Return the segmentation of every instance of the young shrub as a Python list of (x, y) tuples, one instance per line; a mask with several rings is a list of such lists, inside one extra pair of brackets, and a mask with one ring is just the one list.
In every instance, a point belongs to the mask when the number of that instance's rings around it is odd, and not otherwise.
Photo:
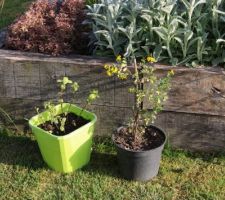
[(81, 22), (85, 19), (84, 4), (84, 0), (64, 0), (60, 5), (57, 0), (50, 1), (42, 0), (38, 0), (33, 3), (25, 14), (18, 18), (16, 22), (9, 27), (8, 33), (6, 41), (6, 48), (19, 50), (52, 54), (52, 55), (67, 54), (71, 52), (75, 48), (81, 48), (81, 41), (84, 39), (82, 35), (82, 29)]
[[(144, 136), (147, 127), (155, 122), (158, 113), (162, 111), (164, 102), (168, 99), (168, 92), (171, 86), (171, 77), (175, 74), (172, 70), (167, 73), (167, 76), (160, 78), (156, 77), (155, 71), (153, 63), (157, 61), (153, 57), (149, 56), (145, 59), (143, 59), (138, 63), (133, 53), (130, 59), (131, 64), (134, 68), (129, 67), (128, 64), (127, 59), (119, 55), (116, 60), (117, 64), (109, 65), (111, 64), (106, 64), (104, 67), (108, 76), (116, 75), (118, 79), (123, 80), (129, 79), (132, 80), (133, 85), (129, 88), (128, 92), (134, 94), (135, 98), (135, 104), (133, 107), (133, 114), (130, 121), (127, 125), (126, 132), (130, 134), (129, 139), (131, 141), (126, 143), (126, 148), (131, 149), (137, 148), (139, 150), (141, 149), (145, 139)], [(143, 106), (144, 98), (151, 105), (151, 109), (144, 109)], [(144, 86), (148, 85), (148, 90), (143, 90)]]

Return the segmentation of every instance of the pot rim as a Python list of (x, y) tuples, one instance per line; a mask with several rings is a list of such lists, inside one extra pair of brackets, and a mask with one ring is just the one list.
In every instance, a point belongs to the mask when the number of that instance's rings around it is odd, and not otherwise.
[[(39, 115), (43, 115), (43, 114), (48, 112), (48, 110), (46, 110), (42, 112), (41, 113), (34, 116), (28, 121), (28, 123), (30, 127), (34, 127), (40, 131), (43, 133), (41, 134), (47, 134), (54, 138), (58, 139), (56, 140), (61, 140), (72, 137), (73, 135), (78, 133), (78, 132), (86, 127), (90, 126), (95, 124), (97, 120), (97, 116), (93, 113), (84, 109), (84, 111), (93, 116), (93, 119), (84, 125), (75, 130), (71, 132), (66, 135), (60, 136), (52, 134), (45, 130), (40, 128), (39, 126), (34, 123), (33, 122), (34, 119)], [(71, 105), (71, 107), (78, 108), (82, 108), (76, 105), (67, 103), (62, 103), (65, 105)], [(58, 104), (54, 107), (56, 107), (60, 106), (60, 104)]]
[[(149, 151), (153, 151), (164, 146), (167, 140), (167, 135), (165, 133), (165, 131), (164, 131), (160, 128), (154, 125), (150, 125), (147, 127), (152, 127), (158, 130), (163, 134), (164, 138), (164, 139), (163, 143), (159, 146), (151, 149), (145, 150), (137, 150), (127, 149), (125, 148), (121, 145), (117, 144), (114, 140), (114, 134), (112, 134), (112, 138), (111, 136), (114, 146), (115, 144), (118, 148), (128, 152), (135, 153), (144, 153)], [(117, 129), (116, 131), (121, 128), (125, 126), (122, 126), (118, 128)]]

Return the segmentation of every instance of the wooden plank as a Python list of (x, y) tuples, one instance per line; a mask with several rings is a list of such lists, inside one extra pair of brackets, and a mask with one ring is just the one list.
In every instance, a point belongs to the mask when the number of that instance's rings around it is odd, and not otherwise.
[(0, 62), (0, 94), (3, 96), (5, 96), (6, 91), (5, 93), (4, 80), (4, 76), (3, 69), (5, 65), (4, 64)]
[[(78, 91), (75, 96), (76, 100), (76, 102), (80, 103), (84, 103), (90, 91), (94, 89), (98, 89), (101, 98), (98, 99), (95, 103), (95, 104), (100, 105), (106, 105), (110, 106), (114, 105), (114, 88), (115, 82), (113, 77), (107, 77), (105, 73), (105, 70), (100, 66), (96, 66), (95, 68), (87, 66), (86, 67), (69, 65), (67, 63), (66, 68), (66, 74), (71, 80), (76, 81), (77, 81), (80, 87)], [(68, 99), (72, 98), (73, 96), (71, 90)]]
[(0, 60), (1, 72), (1, 86), (0, 84), (1, 89), (0, 89), (2, 93), (1, 94), (2, 96), (7, 97), (16, 98), (16, 89), (15, 84), (14, 67), (14, 63), (12, 61), (3, 59), (4, 60)]
[[(29, 59), (26, 61), (24, 59), (12, 60), (8, 60), (2, 59), (8, 63), (3, 65), (8, 67), (7, 68), (2, 66), (1, 72), (2, 76), (1, 82), (1, 90), (7, 92), (4, 97), (31, 99), (40, 100), (56, 99), (59, 88), (56, 81), (66, 75), (73, 80), (78, 82), (80, 86), (80, 90), (76, 93), (76, 103), (84, 103), (91, 89), (98, 89), (101, 97), (94, 103), (97, 105), (105, 105), (123, 107), (132, 107), (134, 101), (134, 97), (130, 95), (127, 91), (130, 84), (129, 82), (115, 81), (115, 77), (108, 77), (105, 72), (104, 68), (101, 66), (95, 66), (95, 67), (83, 64), (84, 65), (75, 65), (72, 63), (67, 63), (65, 64), (53, 62), (43, 62), (42, 60), (36, 61)], [(66, 98), (69, 102), (73, 97), (70, 91)]]
[[(93, 105), (87, 109), (91, 111), (92, 111), (96, 114), (98, 119), (97, 121), (96, 128), (96, 132), (95, 130), (96, 135), (106, 136), (110, 136), (116, 128), (128, 122), (131, 115), (131, 109), (125, 108), (120, 108), (107, 106)], [(43, 111), (43, 102), (45, 101), (31, 100), (18, 99), (6, 98), (1, 98), (0, 96), (0, 104), (2, 108), (10, 114), (15, 121), (23, 121), (24, 124), (24, 119), (29, 119), (36, 114), (35, 107), (39, 107), (41, 112), (42, 109)], [(27, 126), (27, 122), (23, 125)], [(82, 106), (83, 105), (77, 104), (78, 106)]]
[[(97, 125), (96, 134), (103, 135), (109, 135), (119, 126), (131, 116), (131, 108), (134, 104), (134, 96), (129, 94), (127, 90), (132, 84), (130, 80), (122, 81), (116, 79), (107, 77), (103, 68), (104, 63), (109, 61), (105, 59), (96, 59), (92, 57), (81, 56), (69, 57), (55, 57), (39, 54), (34, 54), (2, 50), (0, 50), (0, 106), (4, 107), (10, 113), (17, 119), (29, 118), (35, 114), (34, 107), (50, 99), (55, 99), (58, 91), (56, 80), (65, 75), (76, 81), (80, 84), (80, 90), (75, 97), (77, 103), (83, 104), (87, 96), (90, 89), (98, 88), (100, 93), (101, 97), (96, 103), (93, 108), (99, 119)], [(225, 73), (223, 69), (219, 68), (201, 68), (193, 69), (179, 67), (174, 68), (175, 74), (172, 80), (172, 88), (169, 95), (169, 100), (165, 106), (165, 112), (158, 117), (156, 124), (165, 129), (168, 134), (172, 146), (180, 148), (186, 148), (190, 150), (213, 151), (224, 150), (225, 142), (224, 128), (225, 124)], [(160, 66), (156, 65), (156, 70), (159, 77), (164, 75), (173, 67)], [(72, 99), (71, 92), (66, 98), (69, 103)], [(150, 109), (150, 105), (145, 101), (144, 106)], [(149, 88), (146, 84), (145, 89)]]
[(6, 50), (0, 49), (0, 59), (15, 61), (33, 61), (40, 62), (40, 61), (48, 63), (68, 64), (74, 64), (78, 66), (94, 66), (92, 67), (99, 66), (105, 66), (103, 65), (107, 62), (113, 61), (110, 59), (99, 57), (86, 56), (76, 55), (56, 57), (50, 55), (35, 53), (22, 52), (18, 51)]
[[(168, 70), (173, 69), (175, 73), (174, 77), (172, 79), (172, 88), (169, 94), (169, 99), (166, 103), (164, 109), (166, 111), (173, 111), (178, 112), (193, 113), (214, 115), (225, 116), (225, 71), (220, 68), (209, 68), (191, 69), (179, 67), (174, 68), (170, 67), (158, 66), (157, 71), (158, 76), (162, 76), (166, 74)], [(146, 99), (143, 106), (146, 108), (150, 108), (151, 106)], [(145, 85), (145, 89), (148, 89), (149, 85)], [(217, 89), (218, 89), (220, 94), (214, 91)]]
[(132, 83), (133, 84), (131, 80), (120, 80), (117, 78), (116, 77), (115, 86), (115, 106), (117, 107), (132, 108), (134, 106), (135, 102), (135, 98), (134, 94), (132, 94), (128, 92), (130, 87), (132, 87)]
[(167, 112), (163, 112), (157, 117), (156, 125), (160, 127), (167, 133), (168, 137), (168, 141), (171, 146), (175, 148), (179, 148), (193, 151), (210, 152), (221, 152), (225, 151), (225, 117), (219, 116), (200, 115), (187, 113)]
[(133, 111), (129, 108), (123, 108), (104, 106), (100, 106), (96, 105), (92, 107), (93, 112), (97, 115), (98, 121), (97, 121), (95, 134), (97, 135), (104, 136), (111, 136), (112, 134), (116, 129), (117, 128), (123, 125), (128, 122), (131, 116), (132, 112)]
[[(193, 151), (210, 152), (225, 151), (225, 117), (217, 116), (200, 115), (187, 113), (167, 112), (163, 112), (157, 117), (156, 125), (164, 130), (168, 136), (168, 140), (170, 145), (175, 148), (180, 148), (189, 150)], [(130, 118), (132, 113), (131, 109), (127, 108), (120, 108), (116, 107), (104, 106), (95, 105), (90, 108), (97, 116), (98, 120), (96, 126), (95, 134), (102, 136), (110, 136), (114, 132), (116, 128), (128, 122)], [(42, 107), (42, 101), (33, 100), (15, 99), (4, 99), (0, 98), (0, 105), (8, 112), (9, 112), (16, 121), (22, 121), (26, 128), (27, 126), (27, 122), (24, 123), (24, 119), (28, 119), (34, 115), (35, 115), (35, 106)]]
[(35, 62), (15, 62), (14, 65), (14, 76), (16, 92), (16, 98), (21, 98), (28, 99), (26, 98), (33, 99), (37, 99), (35, 100), (41, 99), (40, 88), (39, 66), (39, 63)]

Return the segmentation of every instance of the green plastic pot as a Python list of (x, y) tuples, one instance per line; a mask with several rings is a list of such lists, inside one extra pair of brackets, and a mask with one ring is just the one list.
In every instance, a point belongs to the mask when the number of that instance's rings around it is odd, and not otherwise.
[[(96, 115), (83, 109), (82, 117), (91, 121), (78, 129), (64, 136), (56, 136), (38, 127), (43, 121), (39, 120), (41, 119), (46, 121), (50, 121), (50, 116), (48, 110), (33, 117), (29, 120), (29, 124), (35, 136), (37, 141), (43, 158), (49, 167), (59, 172), (67, 173), (72, 172), (77, 169), (81, 168), (89, 162), (91, 153), (92, 140), (94, 129), (95, 124), (97, 120)], [(60, 114), (67, 111), (73, 113), (77, 114), (77, 115), (81, 113), (82, 108), (66, 103), (56, 106), (57, 114)]]

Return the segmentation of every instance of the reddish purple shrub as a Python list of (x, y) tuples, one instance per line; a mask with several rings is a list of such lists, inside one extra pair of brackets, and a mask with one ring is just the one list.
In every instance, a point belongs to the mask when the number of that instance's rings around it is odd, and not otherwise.
[(57, 9), (58, 7), (55, 0), (50, 3), (46, 0), (38, 0), (33, 3), (25, 14), (20, 17), (9, 27), (8, 34), (6, 40), (6, 48), (27, 51), (44, 53), (48, 53), (53, 55), (66, 54), (70, 53), (73, 49), (78, 50), (84, 48), (81, 41), (88, 39), (83, 37), (82, 32), (84, 29), (81, 24), (86, 16), (84, 10), (85, 4), (83, 0), (64, 0), (58, 11)]

